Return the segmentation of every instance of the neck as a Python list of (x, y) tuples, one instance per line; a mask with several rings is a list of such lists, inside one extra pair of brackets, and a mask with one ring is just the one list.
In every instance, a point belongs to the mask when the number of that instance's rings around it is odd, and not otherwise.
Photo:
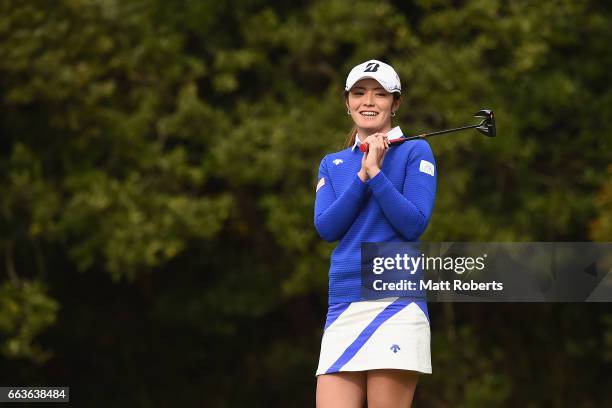
[(358, 128), (357, 136), (362, 143), (368, 136), (369, 136), (376, 133), (386, 133), (390, 131), (392, 127), (391, 128), (391, 124), (388, 124), (379, 129), (366, 129)]

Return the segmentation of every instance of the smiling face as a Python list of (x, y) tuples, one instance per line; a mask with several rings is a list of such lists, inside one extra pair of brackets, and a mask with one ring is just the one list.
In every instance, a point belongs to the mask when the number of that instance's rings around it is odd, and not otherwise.
[(401, 101), (388, 92), (375, 80), (370, 78), (359, 80), (348, 93), (346, 101), (347, 107), (350, 110), (351, 116), (357, 127), (359, 135), (362, 139), (371, 134), (378, 132), (386, 132), (391, 129), (391, 115), (399, 106)]

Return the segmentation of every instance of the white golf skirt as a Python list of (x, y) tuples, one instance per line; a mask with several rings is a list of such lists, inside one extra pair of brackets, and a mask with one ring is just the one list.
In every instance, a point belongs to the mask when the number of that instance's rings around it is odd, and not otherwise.
[(329, 306), (322, 342), (319, 364), (316, 373), (317, 375), (346, 371), (362, 371), (376, 369), (396, 369), (411, 370), (431, 374), (430, 327), (426, 303), (396, 298), (386, 298), (380, 300), (333, 304)]

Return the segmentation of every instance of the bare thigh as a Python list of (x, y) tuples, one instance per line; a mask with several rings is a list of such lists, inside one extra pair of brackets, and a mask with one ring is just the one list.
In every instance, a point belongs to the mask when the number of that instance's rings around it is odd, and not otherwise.
[(411, 406), (418, 379), (418, 372), (405, 370), (389, 369), (381, 369), (379, 370), (369, 370), (367, 373), (367, 394), (368, 408), (407, 408)]
[(317, 408), (362, 408), (365, 400), (366, 388), (366, 372), (340, 372), (331, 374), (324, 374), (317, 377), (316, 404)]

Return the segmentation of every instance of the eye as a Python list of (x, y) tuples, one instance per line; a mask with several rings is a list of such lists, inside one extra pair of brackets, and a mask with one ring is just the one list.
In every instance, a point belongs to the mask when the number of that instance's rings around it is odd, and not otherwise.
[(364, 94), (362, 91), (353, 91), (353, 93), (352, 91), (353, 95), (360, 96)]
[(377, 93), (376, 95), (379, 96), (384, 97), (387, 95), (384, 93)]

